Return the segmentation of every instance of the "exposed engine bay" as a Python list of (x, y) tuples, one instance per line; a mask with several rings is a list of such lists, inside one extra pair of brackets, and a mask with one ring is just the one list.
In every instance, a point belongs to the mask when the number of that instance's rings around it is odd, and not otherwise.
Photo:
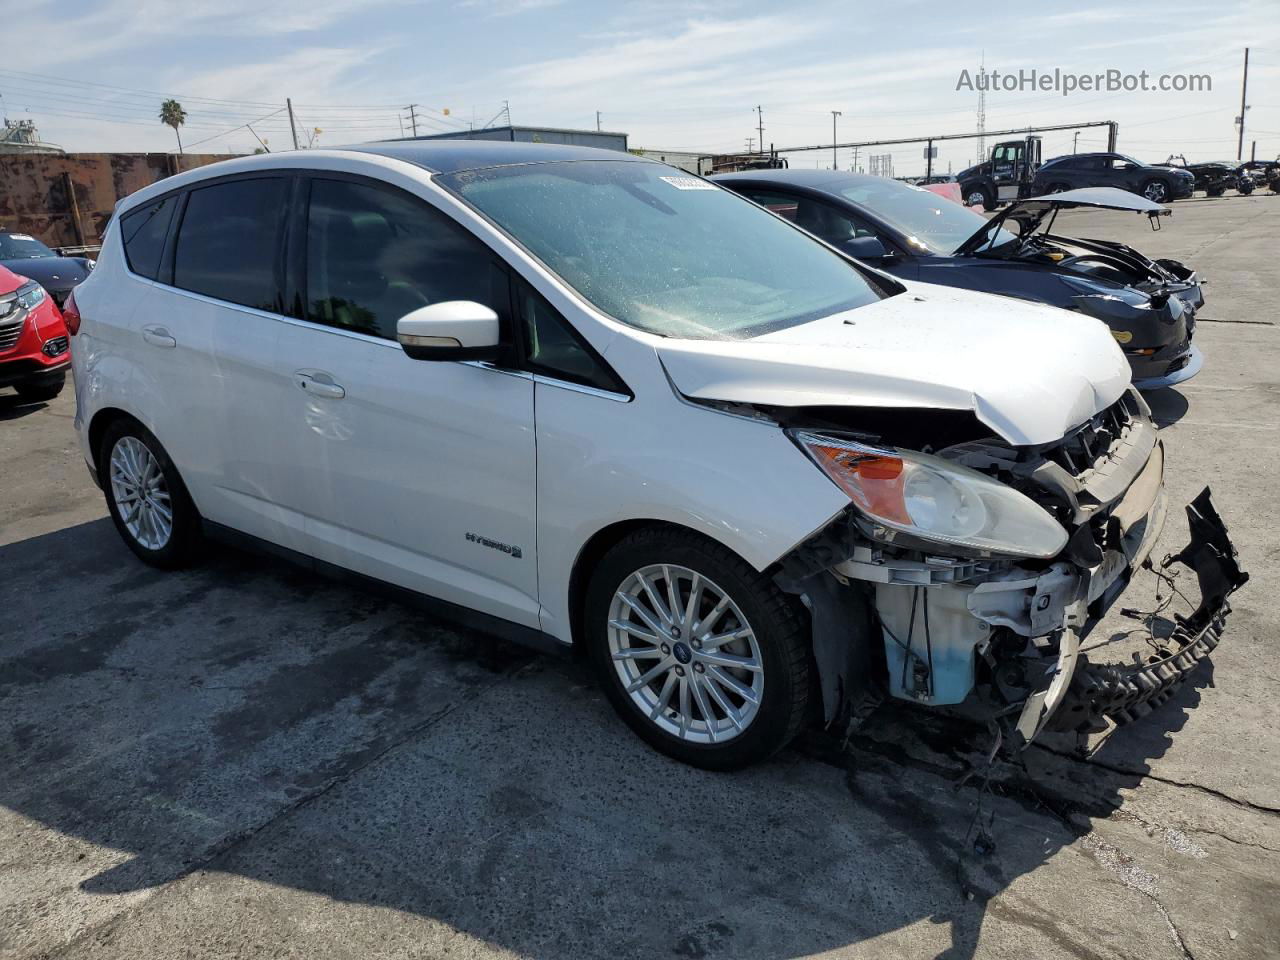
[[(779, 578), (785, 588), (800, 595), (811, 611), (826, 722), (849, 723), (885, 695), (952, 710), (979, 721), (1000, 723), (1006, 748), (1018, 749), (1046, 730), (1091, 732), (1138, 717), (1169, 697), (1220, 638), (1230, 594), (1247, 581), (1207, 488), (1187, 508), (1192, 540), (1184, 550), (1155, 564), (1150, 555), (1165, 522), (1164, 453), (1144, 400), (1133, 389), (1056, 443), (1019, 447), (993, 436), (976, 421), (952, 443), (931, 449), (920, 442), (927, 425), (940, 426), (929, 411), (897, 411), (893, 419), (856, 409), (767, 411), (784, 423), (807, 422), (824, 431), (840, 429), (889, 449), (908, 440), (947, 461), (975, 470), (1023, 493), (1050, 514), (1068, 533), (1064, 547), (1046, 559), (1011, 558), (967, 549), (946, 550), (870, 519), (854, 506), (784, 559)], [(1140, 663), (1093, 664), (1080, 649), (1084, 638), (1125, 590), (1134, 571), (1148, 564), (1162, 571), (1178, 563), (1194, 571), (1202, 592), (1199, 606), (1190, 615), (1176, 617), (1174, 633)]]
[(1047, 233), (1037, 233), (1024, 239), (1017, 249), (1008, 252), (1008, 257), (1048, 265), (1119, 285), (1134, 287), (1154, 298), (1180, 294), (1199, 287), (1194, 271), (1178, 261), (1168, 259), (1152, 260), (1127, 245), (1115, 242), (1081, 238), (1069, 238)]

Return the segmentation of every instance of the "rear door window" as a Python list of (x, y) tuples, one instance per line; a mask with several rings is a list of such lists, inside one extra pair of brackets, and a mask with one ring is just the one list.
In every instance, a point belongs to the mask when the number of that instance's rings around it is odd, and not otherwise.
[(122, 240), (130, 269), (138, 275), (154, 280), (158, 277), (164, 245), (179, 197), (175, 194), (130, 212), (121, 219)]
[(306, 280), (306, 316), (310, 321), (394, 340), (399, 318), (421, 307), (440, 302), (466, 300), (488, 305), (504, 319), (510, 311), (507, 275), (484, 244), (430, 205), (398, 189), (350, 181), (317, 178), (311, 182), (307, 231)]
[(174, 285), (185, 290), (269, 312), (283, 311), (281, 245), (289, 186), (288, 178), (275, 177), (228, 181), (191, 190), (181, 222), (174, 255)]

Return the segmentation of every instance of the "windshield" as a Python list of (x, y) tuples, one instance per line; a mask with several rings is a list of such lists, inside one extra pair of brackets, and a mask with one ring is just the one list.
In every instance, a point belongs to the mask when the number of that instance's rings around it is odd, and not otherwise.
[(55, 257), (55, 253), (37, 239), (29, 235), (13, 233), (0, 233), (0, 260), (10, 260)]
[[(848, 199), (863, 206), (906, 236), (909, 242), (919, 250), (942, 254), (952, 254), (987, 222), (986, 217), (930, 191), (886, 178), (869, 178), (841, 188), (839, 193)], [(1016, 239), (1014, 234), (1000, 228), (993, 243), (998, 246)]]
[(880, 296), (853, 264), (754, 204), (704, 180), (656, 163), (602, 160), (528, 164), (461, 172), (436, 179), (497, 223), (591, 303), (625, 324), (659, 335), (695, 339), (744, 339), (875, 302)]

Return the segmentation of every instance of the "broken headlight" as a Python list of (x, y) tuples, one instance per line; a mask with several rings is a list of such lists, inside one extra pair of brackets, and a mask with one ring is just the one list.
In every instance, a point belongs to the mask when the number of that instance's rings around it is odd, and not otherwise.
[(1055, 556), (1067, 542), (1067, 532), (1047, 512), (1024, 494), (983, 474), (936, 456), (892, 448), (882, 449), (839, 438), (798, 431), (790, 436), (867, 517), (881, 525), (925, 540), (1010, 556), (1049, 558)]

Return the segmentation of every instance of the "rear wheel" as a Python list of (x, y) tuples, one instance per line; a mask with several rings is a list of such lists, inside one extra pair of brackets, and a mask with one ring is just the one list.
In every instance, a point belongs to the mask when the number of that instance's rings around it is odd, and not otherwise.
[(809, 653), (804, 618), (793, 598), (727, 548), (687, 531), (654, 528), (630, 535), (608, 552), (593, 577), (587, 595), (586, 640), (594, 667), (610, 701), (628, 725), (648, 743), (677, 760), (708, 769), (732, 770), (767, 758), (795, 737), (805, 717), (809, 693)]
[(136, 421), (121, 419), (110, 425), (103, 436), (98, 453), (98, 474), (113, 522), (128, 546), (144, 562), (157, 567), (171, 569), (183, 566), (190, 562), (200, 541), (200, 518), (174, 465), (157, 439)]
[(34, 383), (17, 383), (14, 388), (20, 398), (25, 401), (33, 403), (51, 401), (59, 395), (65, 386), (65, 376), (60, 376), (55, 379)]

